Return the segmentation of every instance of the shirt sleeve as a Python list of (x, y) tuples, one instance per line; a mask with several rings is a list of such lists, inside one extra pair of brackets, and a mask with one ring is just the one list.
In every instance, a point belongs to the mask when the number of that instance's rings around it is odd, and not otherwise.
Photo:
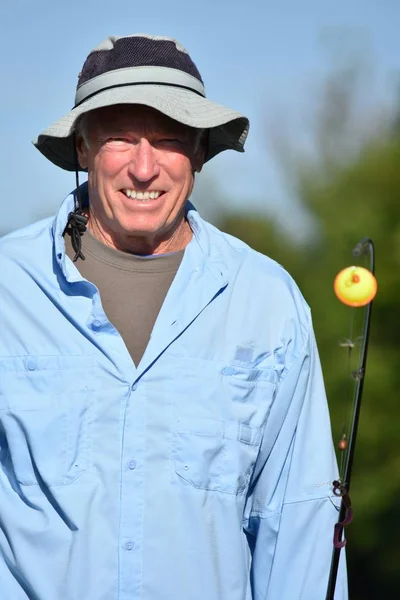
[[(325, 600), (333, 548), (333, 537), (334, 525), (338, 519), (339, 499), (332, 494), (332, 481), (338, 477), (336, 460), (332, 439), (331, 428), (322, 373), (313, 331), (310, 325), (310, 335), (303, 351), (284, 375), (277, 388), (275, 399), (265, 428), (262, 444), (250, 485), (246, 503), (244, 526), (252, 555), (251, 574), (252, 600)], [(345, 553), (342, 548), (334, 600), (348, 600)]]

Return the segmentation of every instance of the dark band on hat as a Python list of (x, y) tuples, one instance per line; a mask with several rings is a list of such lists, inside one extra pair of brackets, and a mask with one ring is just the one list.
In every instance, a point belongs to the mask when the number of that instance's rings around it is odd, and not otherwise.
[(116, 70), (106, 72), (97, 76), (78, 86), (75, 98), (75, 107), (80, 105), (84, 101), (101, 91), (112, 88), (130, 85), (144, 84), (165, 85), (187, 89), (205, 98), (205, 91), (204, 84), (195, 77), (190, 74), (174, 68), (155, 66), (141, 66), (139, 67), (120, 68)]

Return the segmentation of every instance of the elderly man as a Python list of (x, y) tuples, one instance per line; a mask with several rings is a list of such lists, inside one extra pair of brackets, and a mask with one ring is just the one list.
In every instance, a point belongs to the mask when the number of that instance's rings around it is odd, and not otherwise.
[[(292, 279), (278, 264), (205, 222), (189, 202), (195, 175), (206, 161), (227, 148), (242, 151), (248, 131), (248, 119), (205, 98), (202, 78), (187, 52), (173, 39), (139, 35), (108, 39), (90, 53), (80, 73), (74, 110), (39, 136), (34, 145), (54, 164), (70, 171), (88, 171), (88, 180), (63, 201), (56, 217), (35, 224), (1, 239), (0, 440), (0, 598), (9, 600), (323, 600), (328, 580), (334, 524), (338, 515), (330, 484), (337, 476), (324, 388), (309, 309)], [(335, 598), (347, 599), (345, 565), (342, 560)]]

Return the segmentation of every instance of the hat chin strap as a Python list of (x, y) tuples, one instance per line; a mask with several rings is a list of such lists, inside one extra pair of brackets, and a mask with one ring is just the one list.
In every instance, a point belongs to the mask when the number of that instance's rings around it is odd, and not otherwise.
[(71, 237), (71, 243), (75, 253), (73, 260), (74, 263), (80, 258), (85, 261), (85, 257), (82, 252), (82, 243), (81, 236), (83, 235), (87, 228), (88, 217), (84, 213), (82, 200), (80, 192), (80, 188), (78, 168), (78, 160), (76, 148), (76, 143), (75, 132), (73, 135), (73, 141), (76, 167), (75, 172), (76, 185), (75, 204), (74, 211), (69, 213), (67, 223), (63, 233), (68, 233)]

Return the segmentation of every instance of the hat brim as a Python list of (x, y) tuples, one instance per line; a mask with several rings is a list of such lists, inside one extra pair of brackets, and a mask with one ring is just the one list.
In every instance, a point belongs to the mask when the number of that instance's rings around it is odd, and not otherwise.
[(73, 134), (77, 118), (84, 113), (103, 107), (121, 104), (139, 104), (148, 106), (183, 124), (191, 127), (209, 130), (208, 145), (205, 161), (209, 160), (222, 151), (232, 149), (240, 152), (244, 152), (244, 144), (248, 134), (249, 122), (247, 118), (236, 112), (183, 88), (152, 84), (127, 86), (109, 89), (100, 92), (88, 99), (42, 132), (33, 143), (38, 150), (48, 159), (56, 165), (68, 171), (84, 170), (76, 163)]

